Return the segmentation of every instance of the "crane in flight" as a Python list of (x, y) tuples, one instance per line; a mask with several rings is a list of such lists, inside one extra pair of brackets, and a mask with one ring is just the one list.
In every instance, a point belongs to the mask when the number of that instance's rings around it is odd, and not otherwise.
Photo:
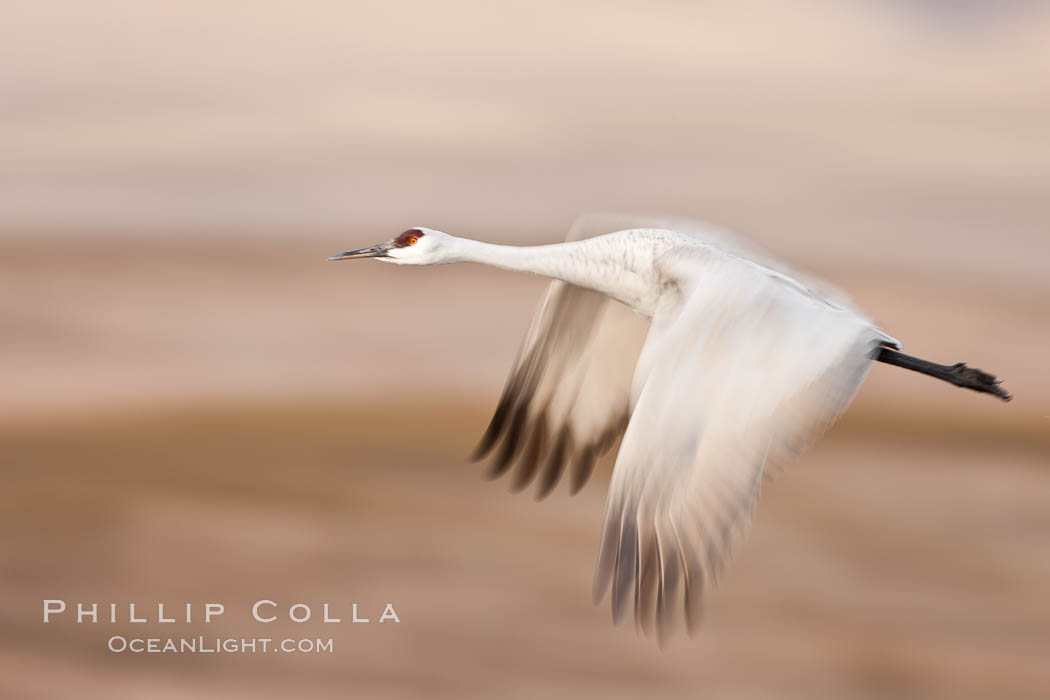
[(899, 353), (900, 343), (874, 325), (845, 295), (822, 282), (797, 274), (719, 228), (682, 220), (635, 219), (613, 215), (587, 215), (575, 222), (565, 243), (522, 247), (490, 244), (415, 227), (384, 243), (331, 256), (329, 260), (371, 258), (395, 264), (420, 265), (472, 262), (553, 278), (530, 327), (495, 412), (474, 455), (477, 460), (495, 453), (489, 475), (511, 474), (515, 491), (537, 482), (537, 499), (547, 496), (566, 472), (574, 495), (590, 477), (596, 460), (622, 438), (609, 489), (593, 590), (596, 604), (610, 592), (613, 623), (621, 624), (632, 608), (638, 628), (663, 640), (682, 616), (691, 635), (699, 623), (701, 594), (716, 578), (731, 542), (748, 527), (764, 474), (801, 452), (847, 408), (873, 361), (888, 363), (1007, 400), (1011, 398), (994, 376), (963, 364), (942, 365)]

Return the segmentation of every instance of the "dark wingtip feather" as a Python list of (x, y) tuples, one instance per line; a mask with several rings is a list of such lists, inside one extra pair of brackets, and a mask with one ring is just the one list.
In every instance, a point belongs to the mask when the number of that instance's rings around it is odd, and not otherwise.
[(535, 420), (530, 423), (531, 431), (529, 436), (512, 483), (510, 489), (512, 493), (518, 493), (530, 484), (534, 479), (547, 446), (547, 418), (545, 412), (539, 415)]
[(467, 462), (476, 463), (481, 461), (488, 455), (495, 443), (495, 438), (489, 439), (486, 434), (466, 457)]
[(517, 453), (517, 447), (523, 431), (526, 419), (526, 407), (522, 405), (516, 409), (504, 436), (500, 451), (487, 474), (487, 478), (494, 479), (504, 474), (510, 467)]
[(628, 599), (632, 599), (638, 568), (638, 539), (637, 527), (632, 516), (628, 515), (622, 519), (618, 548), (612, 583), (612, 617), (614, 625), (619, 625), (623, 623), (628, 609)]
[(506, 426), (506, 420), (511, 408), (510, 402), (505, 395), (501, 400), (478, 444), (470, 454), (467, 459), (472, 462), (479, 462), (488, 455), (496, 445)]
[(498, 437), (498, 433), (495, 427), (495, 416), (494, 416), (482, 436), (478, 443), (468, 455), (467, 460), (474, 463), (481, 461), (488, 455), (496, 443)]
[(594, 445), (588, 445), (581, 453), (573, 465), (570, 484), (570, 495), (576, 495), (586, 483), (592, 474), (598, 456)]
[(563, 426), (558, 435), (545, 466), (540, 476), (540, 483), (535, 497), (537, 501), (545, 499), (553, 490), (560, 479), (564, 469), (569, 448), (570, 437), (568, 428)]

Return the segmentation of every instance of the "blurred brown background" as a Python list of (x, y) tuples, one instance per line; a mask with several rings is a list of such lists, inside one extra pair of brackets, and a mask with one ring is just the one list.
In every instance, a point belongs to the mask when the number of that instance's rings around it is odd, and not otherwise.
[[(7, 2), (0, 34), (0, 519), (0, 698), (542, 697), (1039, 698), (1050, 696), (1050, 445), (1050, 8), (1039, 2), (884, 0), (549, 2)], [(486, 481), (463, 459), (486, 422), (544, 281), (469, 266), (406, 270), (377, 264), (323, 263), (332, 251), (371, 244), (416, 224), (498, 242), (558, 241), (576, 214), (593, 209), (692, 216), (728, 226), (844, 288), (913, 354), (947, 362), (963, 360), (999, 374), (1017, 397), (1008, 405), (888, 367), (876, 366), (850, 412), (812, 452), (765, 489), (753, 530), (708, 605), (702, 634), (661, 651), (588, 602), (608, 467), (574, 500), (560, 493), (540, 505)], [(42, 598), (104, 603), (225, 602), (228, 613), (214, 625), (40, 624)], [(108, 636), (334, 637), (333, 655), (132, 655), (107, 652)], [(394, 602), (400, 625), (254, 624), (246, 616), (257, 598), (379, 610)]]

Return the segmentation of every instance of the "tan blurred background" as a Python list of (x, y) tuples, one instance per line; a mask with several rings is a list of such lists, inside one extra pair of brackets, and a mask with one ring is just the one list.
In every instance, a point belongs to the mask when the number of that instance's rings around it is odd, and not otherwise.
[[(1050, 698), (1050, 202), (1050, 7), (1037, 1), (882, 0), (551, 2), (38, 2), (6, 2), (0, 37), (0, 646), (0, 698), (555, 697)], [(591, 209), (668, 214), (712, 220), (753, 238), (790, 263), (839, 283), (912, 353), (944, 362), (966, 361), (999, 374), (1017, 397), (1008, 405), (885, 366), (876, 367), (850, 412), (813, 451), (765, 490), (751, 535), (708, 603), (703, 631), (662, 651), (588, 602), (608, 465), (578, 498), (511, 496), (462, 459), (484, 426), (544, 281), (477, 268), (402, 269), (370, 263), (325, 265), (324, 256), (420, 225), (499, 242), (557, 241), (577, 214)], [(131, 655), (106, 652), (109, 635), (204, 635), (334, 637), (334, 655)], [(92, 602), (224, 602), (229, 612), (215, 625), (40, 624), (42, 598)], [(394, 602), (400, 625), (250, 624), (245, 611), (255, 599), (377, 607)]]

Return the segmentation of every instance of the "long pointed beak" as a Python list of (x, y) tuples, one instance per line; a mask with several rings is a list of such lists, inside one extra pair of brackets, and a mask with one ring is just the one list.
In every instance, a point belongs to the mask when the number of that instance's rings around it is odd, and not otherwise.
[(329, 261), (333, 261), (364, 258), (387, 257), (387, 253), (392, 247), (390, 243), (382, 243), (371, 247), (361, 249), (344, 251), (326, 258)]

